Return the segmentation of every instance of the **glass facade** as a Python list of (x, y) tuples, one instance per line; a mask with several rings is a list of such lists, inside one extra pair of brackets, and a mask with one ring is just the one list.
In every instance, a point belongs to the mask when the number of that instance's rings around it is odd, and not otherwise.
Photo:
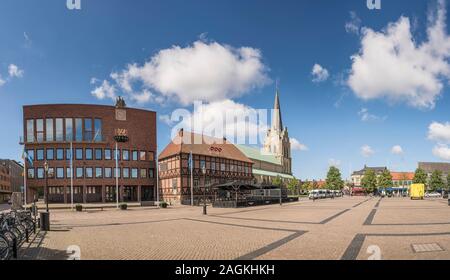
[(37, 119), (36, 122), (36, 138), (37, 142), (43, 142), (44, 140), (44, 120), (42, 119)]
[(63, 123), (63, 119), (59, 118), (58, 118), (56, 119), (55, 120), (55, 125), (56, 141), (64, 141), (64, 134)]
[(90, 119), (84, 119), (84, 141), (91, 142), (92, 142), (93, 138), (93, 131), (92, 120)]
[(29, 142), (33, 142), (35, 141), (34, 130), (34, 120), (27, 120), (26, 123), (26, 141)]
[(73, 137), (73, 119), (71, 118), (66, 118), (65, 121), (65, 140), (69, 142), (74, 140)]
[(95, 142), (99, 142), (103, 141), (102, 130), (102, 120), (100, 119), (95, 119), (94, 123), (95, 131), (94, 140)]
[(51, 142), (54, 141), (54, 124), (53, 119), (46, 119), (46, 140), (47, 142)]
[(75, 118), (75, 141), (79, 142), (83, 141), (83, 126), (82, 128), (83, 122), (81, 118), (77, 118), (76, 120)]

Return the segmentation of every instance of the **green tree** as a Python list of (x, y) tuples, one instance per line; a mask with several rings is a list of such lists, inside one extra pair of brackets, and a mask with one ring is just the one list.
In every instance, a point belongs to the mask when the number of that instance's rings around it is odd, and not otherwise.
[(295, 178), (288, 180), (287, 187), (288, 189), (292, 195), (298, 194), (298, 192), (299, 180), (298, 180)]
[(450, 174), (448, 174), (447, 177), (447, 190), (450, 191)]
[(424, 170), (420, 168), (419, 168), (415, 171), (415, 175), (413, 181), (414, 184), (422, 184), (426, 185), (428, 177)]
[(392, 176), (389, 170), (385, 169), (379, 177), (378, 180), (378, 187), (380, 187), (385, 188), (385, 189), (393, 186), (393, 183)]
[(329, 170), (327, 175), (326, 184), (326, 188), (332, 190), (339, 190), (343, 189), (344, 185), (344, 181), (342, 179), (340, 171), (337, 167), (332, 166)]
[(440, 190), (446, 187), (446, 185), (443, 178), (443, 174), (441, 171), (435, 170), (432, 174), (430, 178), (429, 186), (429, 190), (431, 191), (435, 191)]
[(274, 186), (281, 187), (283, 184), (282, 178), (279, 176), (278, 176), (272, 180), (272, 183)]
[(372, 193), (376, 190), (377, 186), (377, 177), (375, 173), (375, 171), (369, 169), (368, 171), (367, 169), (362, 180), (361, 184), (364, 189), (366, 193)]

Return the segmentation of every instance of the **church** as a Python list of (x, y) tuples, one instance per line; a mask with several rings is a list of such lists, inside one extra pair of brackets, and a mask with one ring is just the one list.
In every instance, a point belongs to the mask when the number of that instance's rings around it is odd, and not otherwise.
[(244, 145), (235, 145), (239, 150), (253, 162), (253, 175), (257, 182), (263, 184), (270, 184), (275, 178), (280, 177), (284, 183), (293, 178), (292, 171), (291, 145), (288, 132), (288, 128), (283, 126), (279, 93), (278, 88), (275, 97), (273, 112), (271, 122), (271, 126), (268, 130), (262, 148), (258, 148)]

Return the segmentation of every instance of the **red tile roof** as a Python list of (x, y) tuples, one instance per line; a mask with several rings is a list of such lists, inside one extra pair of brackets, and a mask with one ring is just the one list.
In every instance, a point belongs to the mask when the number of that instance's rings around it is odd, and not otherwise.
[(393, 181), (400, 181), (409, 180), (413, 180), (414, 178), (415, 173), (413, 172), (391, 172), (392, 177)]

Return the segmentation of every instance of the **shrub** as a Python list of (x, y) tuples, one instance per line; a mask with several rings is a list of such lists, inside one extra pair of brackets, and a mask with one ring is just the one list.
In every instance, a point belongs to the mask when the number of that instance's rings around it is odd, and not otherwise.
[(167, 208), (168, 206), (167, 202), (166, 202), (163, 201), (159, 203), (159, 206), (162, 208)]
[(120, 203), (120, 209), (123, 210), (127, 210), (127, 204), (126, 203), (122, 203), (121, 205)]
[(82, 212), (83, 208), (84, 207), (80, 204), (77, 204), (75, 207), (77, 212)]

